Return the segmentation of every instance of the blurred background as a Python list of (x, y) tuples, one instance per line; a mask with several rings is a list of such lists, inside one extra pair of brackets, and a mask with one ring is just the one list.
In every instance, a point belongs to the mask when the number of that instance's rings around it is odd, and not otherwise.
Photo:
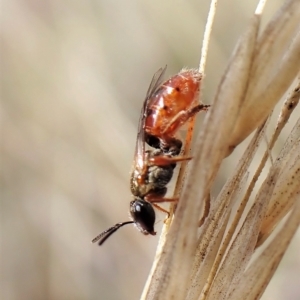
[[(132, 226), (123, 227), (101, 247), (91, 243), (92, 238), (115, 223), (128, 220), (128, 210), (131, 197), (129, 186), (129, 174), (133, 157), (137, 131), (137, 124), (145, 94), (153, 74), (162, 66), (168, 65), (167, 76), (173, 75), (183, 67), (198, 67), (201, 45), (209, 1), (193, 0), (140, 1), (136, 0), (78, 0), (66, 1), (8, 0), (1, 4), (1, 158), (1, 269), (0, 298), (5, 300), (26, 299), (117, 299), (130, 300), (139, 298), (151, 266), (159, 236), (146, 238)], [(257, 1), (224, 0), (219, 3), (211, 41), (202, 101), (210, 103), (234, 45), (248, 23)], [(299, 299), (300, 238), (298, 233), (285, 256), (263, 299)], [(226, 158), (216, 188), (215, 194), (231, 172), (242, 150), (242, 146), (235, 151), (235, 158)], [(271, 0), (267, 5), (263, 19), (265, 23), (281, 4), (281, 0)], [(158, 213), (156, 228), (160, 228), (165, 216)]]

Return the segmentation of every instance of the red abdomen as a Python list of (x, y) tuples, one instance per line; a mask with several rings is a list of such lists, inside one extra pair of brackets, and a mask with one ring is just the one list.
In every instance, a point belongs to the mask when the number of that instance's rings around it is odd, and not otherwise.
[[(197, 103), (199, 90), (199, 84), (201, 80), (201, 74), (196, 70), (182, 70), (182, 71), (165, 82), (162, 85), (154, 95), (150, 98), (145, 123), (145, 130), (147, 134), (159, 138), (163, 138), (163, 135), (173, 135), (179, 129), (182, 124), (175, 122), (172, 126), (168, 126), (168, 124), (172, 124), (172, 120), (179, 114), (187, 110), (196, 103)], [(167, 126), (167, 131), (165, 131)]]

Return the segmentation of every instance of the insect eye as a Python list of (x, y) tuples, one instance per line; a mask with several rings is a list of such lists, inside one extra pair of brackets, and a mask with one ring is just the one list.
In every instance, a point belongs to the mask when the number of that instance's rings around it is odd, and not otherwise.
[(155, 217), (155, 212), (151, 204), (144, 200), (140, 199), (136, 199), (130, 203), (130, 213), (133, 219), (133, 220), (137, 227), (142, 233), (147, 234), (155, 235), (154, 229)]

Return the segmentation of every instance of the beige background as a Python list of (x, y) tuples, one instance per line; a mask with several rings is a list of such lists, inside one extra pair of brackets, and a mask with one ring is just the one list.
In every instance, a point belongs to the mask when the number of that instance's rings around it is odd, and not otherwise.
[[(2, 3), (1, 16), (1, 173), (1, 269), (0, 298), (5, 300), (24, 299), (120, 299), (127, 300), (138, 299), (150, 268), (158, 237), (144, 237), (131, 226), (124, 227), (101, 248), (89, 242), (95, 235), (117, 222), (128, 220), (128, 205), (131, 198), (129, 187), (129, 173), (133, 156), (139, 115), (144, 96), (154, 71), (168, 63), (168, 76), (177, 72), (184, 66), (197, 67), (204, 25), (208, 8), (208, 1), (194, 0), (134, 0), (80, 0), (65, 1), (9, 0)], [(243, 31), (255, 7), (256, 1), (220, 0), (209, 54), (203, 101), (210, 104), (222, 72), (238, 37)], [(299, 256), (300, 237), (298, 233), (263, 299), (300, 299), (299, 276), (300, 261)], [(215, 194), (233, 168), (241, 149), (237, 149), (234, 156), (225, 161), (216, 189)], [(269, 0), (264, 18), (264, 24), (282, 1)], [(165, 215), (158, 214), (158, 230)]]

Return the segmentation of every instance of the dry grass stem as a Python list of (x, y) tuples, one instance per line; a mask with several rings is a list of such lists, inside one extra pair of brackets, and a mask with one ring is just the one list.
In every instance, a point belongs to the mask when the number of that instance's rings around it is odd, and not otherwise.
[[(218, 224), (224, 215), (229, 217), (233, 203), (231, 203), (235, 198), (233, 196), (237, 189), (241, 190), (241, 183), (244, 183), (248, 170), (250, 164), (265, 133), (266, 125), (265, 123), (256, 133), (236, 168), (235, 173), (230, 177), (220, 193), (218, 199), (215, 201), (210, 218), (207, 221), (208, 226), (213, 226), (215, 231), (218, 230), (222, 230), (224, 225), (220, 223), (217, 227), (214, 223)], [(213, 265), (209, 274), (207, 274), (207, 281), (204, 289), (203, 290), (201, 298), (204, 299), (220, 266), (221, 261), (225, 254), (227, 248), (234, 234), (237, 225), (240, 220), (252, 190), (248, 188), (248, 189), (240, 204), (233, 221), (220, 248), (219, 249)], [(214, 240), (212, 236), (207, 237), (202, 242), (202, 238), (200, 235), (201, 243), (206, 242), (209, 244), (214, 244)], [(207, 256), (210, 251), (203, 251), (206, 249), (202, 249), (202, 258), (204, 264)], [(205, 231), (205, 226), (202, 230)]]
[(245, 101), (233, 134), (231, 136), (230, 147), (233, 149), (251, 133), (256, 127), (260, 125), (269, 114), (278, 101), (279, 101), (299, 72), (300, 44), (299, 19), (300, 13), (300, 8), (299, 1), (288, 1), (274, 17), (262, 34), (257, 42), (251, 70), (249, 84), (245, 96)]
[[(300, 49), (300, 37), (299, 28), (300, 8), (299, 1), (292, 0), (285, 3), (260, 34), (261, 15), (266, 1), (261, 1), (246, 30), (239, 40), (217, 89), (212, 106), (207, 114), (197, 139), (192, 161), (189, 165), (187, 173), (184, 164), (181, 170), (175, 193), (181, 196), (175, 214), (165, 226), (159, 245), (155, 261), (141, 299), (184, 299), (189, 300), (204, 299), (258, 299), (262, 294), (299, 224), (299, 206), (296, 202), (299, 193), (300, 173), (300, 135), (299, 120), (296, 124), (277, 159), (272, 163), (262, 184), (258, 181), (279, 135), (299, 101), (299, 82), (283, 105), (276, 127), (270, 139), (267, 136), (267, 129), (270, 125), (274, 106), (279, 102), (299, 73)], [(239, 162), (216, 198), (210, 200), (210, 191), (224, 158), (255, 129), (257, 129)], [(277, 234), (267, 248), (253, 263), (249, 264), (258, 245), (262, 245), (274, 228), (292, 209), (285, 224), (289, 234), (281, 241), (282, 231)], [(259, 147), (266, 147), (255, 172), (251, 175), (250, 168)], [(185, 153), (189, 152), (194, 120), (192, 120), (187, 135)], [(258, 277), (259, 271), (264, 270), (262, 278), (257, 282), (249, 280), (250, 276)], [(216, 3), (212, 1), (211, 7), (214, 16)], [(258, 192), (254, 195), (254, 185), (258, 185)], [(205, 62), (201, 61), (200, 66), (204, 70)], [(186, 177), (186, 182), (182, 189), (182, 181)], [(201, 219), (204, 210), (207, 216)], [(209, 27), (211, 31), (212, 23), (210, 18)], [(202, 226), (198, 229), (199, 219)], [(271, 140), (266, 145), (265, 140)]]
[(261, 225), (262, 220), (263, 220), (268, 203), (272, 195), (279, 172), (278, 168), (272, 168), (268, 176), (257, 195), (252, 207), (248, 213), (242, 226), (229, 249), (227, 254), (214, 280), (207, 299), (227, 299), (227, 297), (239, 281), (255, 249), (257, 238)]
[[(294, 89), (287, 98), (282, 107), (278, 120), (276, 127), (270, 141), (269, 149), (272, 149), (279, 135), (283, 128), (286, 124), (295, 108), (296, 108), (299, 102), (300, 96), (300, 82), (298, 78), (298, 83)], [(270, 202), (266, 216), (263, 222), (257, 245), (258, 246), (267, 238), (272, 231), (273, 227), (278, 223), (285, 214), (286, 209), (279, 213), (275, 213), (279, 209), (280, 211), (280, 206), (278, 206), (278, 203), (273, 203), (278, 199), (273, 198)], [(299, 137), (299, 125), (299, 119), (287, 140), (277, 161), (281, 161), (291, 147), (292, 143), (294, 143)], [(265, 151), (263, 156), (258, 170), (262, 170), (268, 157), (268, 151)]]
[(300, 225), (300, 200), (299, 195), (294, 195), (295, 199), (294, 200), (295, 205), (292, 212), (279, 232), (270, 244), (257, 259), (256, 261), (252, 263), (248, 270), (247, 269), (236, 288), (229, 296), (231, 300), (248, 299), (259, 299), (263, 293), (277, 268), (290, 242)]
[[(295, 194), (299, 194), (300, 190), (299, 184), (300, 178), (300, 155), (299, 151), (300, 143), (300, 136), (293, 135), (295, 139), (292, 143), (285, 147), (285, 156), (281, 155), (277, 160), (274, 166), (279, 166), (281, 170), (279, 177), (278, 182), (275, 188), (264, 220), (262, 224), (261, 230), (258, 241), (258, 245), (260, 245), (264, 242), (278, 222), (284, 217), (294, 204), (295, 199)], [(294, 129), (299, 132), (300, 120), (299, 119)]]

